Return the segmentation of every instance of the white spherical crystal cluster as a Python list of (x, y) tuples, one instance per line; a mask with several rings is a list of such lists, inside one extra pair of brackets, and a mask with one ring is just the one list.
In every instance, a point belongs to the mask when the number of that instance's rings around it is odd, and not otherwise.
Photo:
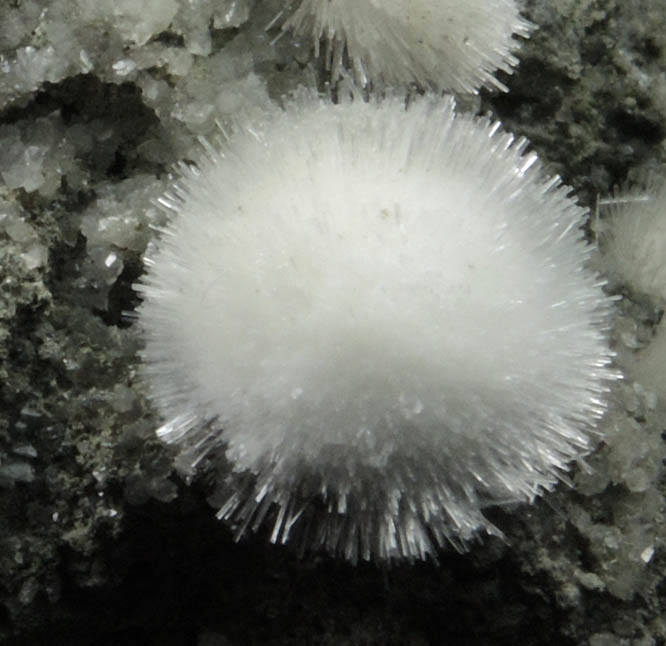
[(150, 253), (141, 290), (140, 322), (146, 340), (143, 369), (153, 399), (166, 421), (159, 436), (180, 448), (180, 466), (193, 471), (205, 457), (229, 462), (220, 514), (241, 535), (268, 523), (273, 542), (295, 541), (307, 548), (322, 548), (350, 559), (422, 558), (449, 542), (461, 549), (480, 530), (499, 533), (482, 512), (488, 504), (532, 500), (542, 490), (552, 488), (572, 460), (589, 452), (591, 432), (604, 410), (604, 394), (614, 374), (605, 333), (609, 306), (597, 278), (584, 267), (589, 253), (580, 228), (586, 215), (556, 178), (545, 177), (535, 154), (492, 121), (456, 114), (452, 99), (403, 99), (330, 101), (302, 94), (281, 112), (241, 129), (218, 149), (210, 145), (198, 166), (183, 166), (181, 180), (162, 201), (174, 214), (155, 251)]
[(399, 85), (414, 82), (422, 86), (474, 94), (481, 86), (506, 90), (505, 86), (493, 75), (498, 69), (510, 73), (518, 62), (513, 53), (519, 46), (513, 35), (528, 37), (532, 25), (520, 16), (515, 0), (364, 0), (286, 0), (284, 13), (287, 17), (282, 26), (282, 30), (291, 30), (297, 37), (313, 41), (317, 57), (323, 41), (325, 62), (336, 80), (347, 60), (361, 84), (380, 80), (390, 85)]
[(603, 200), (601, 205), (606, 219), (600, 226), (599, 236), (603, 257), (604, 269), (613, 279), (629, 286), (635, 294), (647, 295), (653, 298), (666, 300), (666, 175), (653, 173), (643, 176), (635, 187), (622, 191), (617, 191), (613, 197)]

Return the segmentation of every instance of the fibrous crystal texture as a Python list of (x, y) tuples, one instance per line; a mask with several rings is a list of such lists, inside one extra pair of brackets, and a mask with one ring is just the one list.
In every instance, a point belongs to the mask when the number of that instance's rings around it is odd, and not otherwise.
[(415, 82), (421, 86), (467, 93), (476, 92), (482, 86), (506, 90), (505, 86), (494, 75), (498, 69), (509, 73), (518, 62), (513, 53), (519, 44), (512, 36), (528, 37), (531, 24), (520, 16), (515, 0), (383, 0), (287, 0), (284, 13), (287, 17), (282, 26), (283, 30), (292, 30), (297, 37), (313, 40), (316, 56), (323, 41), (325, 62), (336, 80), (347, 59), (356, 77), (363, 84), (374, 81), (382, 81), (391, 85)]
[(218, 147), (210, 146), (196, 166), (182, 166), (182, 178), (162, 202), (174, 213), (155, 250), (149, 253), (139, 316), (145, 339), (143, 370), (153, 399), (166, 420), (158, 435), (180, 448), (179, 465), (192, 472), (203, 461), (226, 461), (219, 513), (240, 535), (268, 523), (273, 542), (294, 541), (307, 548), (323, 548), (351, 559), (422, 558), (449, 542), (461, 548), (480, 530), (499, 533), (482, 513), (487, 504), (531, 500), (543, 489), (552, 488), (571, 460), (589, 451), (591, 433), (604, 408), (603, 397), (613, 373), (605, 333), (609, 304), (596, 277), (585, 268), (588, 251), (580, 230), (585, 214), (556, 178), (545, 177), (527, 143), (501, 131), (498, 123), (456, 114), (452, 100), (429, 99), (342, 102), (301, 95), (283, 111), (244, 127)]
[(662, 174), (653, 173), (644, 175), (634, 187), (616, 191), (614, 196), (602, 201), (602, 210), (606, 218), (599, 226), (599, 236), (605, 269), (613, 279), (628, 285), (635, 294), (648, 295), (655, 299), (666, 299), (666, 177)]

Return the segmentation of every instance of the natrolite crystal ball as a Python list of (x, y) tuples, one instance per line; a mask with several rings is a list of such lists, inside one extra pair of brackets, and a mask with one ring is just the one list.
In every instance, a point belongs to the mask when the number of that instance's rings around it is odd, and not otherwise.
[(572, 460), (586, 454), (613, 373), (606, 332), (610, 304), (595, 276), (585, 268), (589, 251), (580, 228), (586, 216), (557, 178), (544, 177), (536, 155), (490, 120), (455, 114), (453, 99), (416, 98), (406, 106), (404, 99), (330, 101), (304, 93), (284, 109), (240, 128), (225, 142), (209, 147), (196, 166), (182, 166), (182, 177), (162, 202), (173, 214), (155, 250), (149, 252), (141, 286), (140, 324), (145, 338), (142, 369), (153, 400), (166, 421), (158, 435), (180, 448), (179, 466), (192, 473), (202, 463), (219, 471), (219, 513), (239, 535), (268, 524), (272, 540), (337, 553), (348, 559), (422, 558), (449, 542), (462, 549), (479, 530), (500, 533), (482, 514), (488, 504), (532, 500), (541, 490), (552, 488)]
[(335, 81), (346, 64), (350, 66), (357, 81), (364, 85), (370, 83), (385, 83), (389, 85), (416, 83), (420, 86), (473, 94), (481, 87), (507, 90), (504, 84), (494, 76), (499, 69), (510, 74), (518, 62), (514, 54), (520, 43), (514, 36), (527, 37), (533, 25), (520, 16), (516, 0), (285, 0), (283, 29), (293, 32), (295, 36), (312, 42), (317, 56), (322, 56)]

